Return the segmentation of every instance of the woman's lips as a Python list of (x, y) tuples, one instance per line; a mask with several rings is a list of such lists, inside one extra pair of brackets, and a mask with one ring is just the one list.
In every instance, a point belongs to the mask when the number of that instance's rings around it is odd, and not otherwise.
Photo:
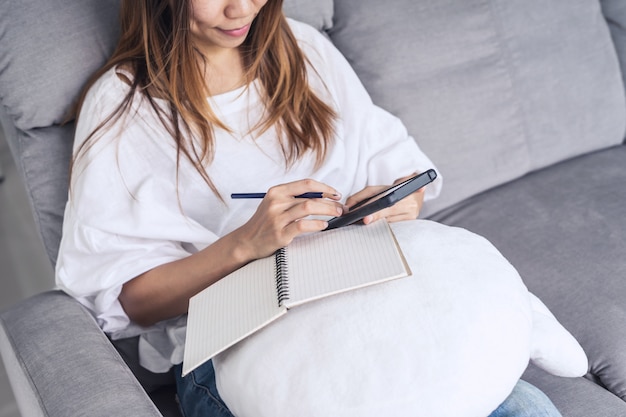
[(250, 28), (250, 24), (247, 25), (240, 28), (227, 30), (225, 29), (219, 29), (221, 32), (229, 36), (234, 37), (239, 37), (243, 36), (247, 34)]

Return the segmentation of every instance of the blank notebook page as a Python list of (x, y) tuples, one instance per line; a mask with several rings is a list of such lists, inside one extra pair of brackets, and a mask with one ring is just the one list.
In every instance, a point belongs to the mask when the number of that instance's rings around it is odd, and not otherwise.
[(356, 225), (303, 236), (294, 240), (286, 250), (288, 269), (290, 298), (285, 304), (289, 307), (327, 295), (365, 286), (375, 283), (406, 276), (408, 272), (388, 224), (383, 220), (366, 226)]
[(284, 308), (279, 308), (276, 294), (275, 269), (275, 257), (271, 256), (248, 264), (228, 276), (228, 279), (222, 279), (190, 299), (189, 316), (185, 348), (183, 373), (185, 374), (211, 357), (261, 328), (285, 312)]

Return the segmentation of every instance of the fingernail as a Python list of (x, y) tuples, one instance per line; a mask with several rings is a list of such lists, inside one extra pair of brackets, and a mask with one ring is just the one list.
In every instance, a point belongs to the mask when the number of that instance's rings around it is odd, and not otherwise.
[(340, 207), (336, 207), (336, 212), (337, 210), (338, 215), (342, 215), (343, 213), (343, 209)]

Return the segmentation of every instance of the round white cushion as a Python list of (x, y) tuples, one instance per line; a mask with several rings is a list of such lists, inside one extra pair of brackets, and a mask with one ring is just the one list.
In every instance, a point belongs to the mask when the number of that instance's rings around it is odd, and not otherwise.
[[(412, 276), (367, 288), (338, 295), (292, 309), (284, 317), (216, 357), (214, 361), (219, 392), (230, 409), (237, 417), (378, 416), (486, 416), (506, 398), (526, 367), (532, 351), (538, 354), (543, 353), (541, 340), (533, 339), (533, 308), (530, 295), (515, 269), (486, 239), (462, 229), (422, 220), (391, 224), (412, 271)], [(543, 329), (557, 328), (569, 344), (579, 369), (582, 350), (565, 329), (548, 312), (542, 315)], [(544, 354), (541, 358), (543, 365), (552, 363)]]

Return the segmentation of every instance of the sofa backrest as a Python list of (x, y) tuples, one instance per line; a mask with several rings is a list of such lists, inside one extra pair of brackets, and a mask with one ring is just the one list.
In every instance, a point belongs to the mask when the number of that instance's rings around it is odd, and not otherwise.
[[(436, 212), (477, 193), (563, 159), (622, 142), (626, 126), (625, 95), (612, 34), (626, 68), (626, 7), (623, 0), (602, 0), (602, 9), (598, 0), (400, 0), (285, 0), (285, 13), (327, 32), (353, 65), (376, 102), (404, 120), (412, 134), (437, 165), (444, 178), (444, 194), (424, 209), (426, 214)], [(3, 0), (0, 4), (0, 121), (26, 185), (39, 229), (52, 264), (56, 259), (67, 192), (68, 168), (73, 136), (73, 124), (59, 125), (88, 77), (109, 55), (118, 36), (117, 13), (120, 0)], [(611, 24), (611, 33), (602, 14), (603, 10)]]
[(50, 260), (55, 261), (61, 234), (61, 223), (67, 195), (68, 172), (73, 136), (73, 124), (60, 126), (85, 81), (111, 53), (117, 33), (117, 20), (118, 0), (97, 1), (59, 0), (3, 0), (0, 5), (0, 119), (5, 135), (24, 180), (32, 205), (34, 216)]
[[(621, 143), (626, 129), (626, 111), (623, 88), (617, 56), (598, 0), (449, 0), (427, 1), (405, 0), (335, 0), (334, 25), (330, 32), (331, 38), (352, 64), (376, 102), (402, 119), (418, 142), (438, 167), (444, 179), (443, 195), (424, 210), (426, 215), (532, 171), (571, 157)], [(613, 0), (613, 7), (623, 10), (624, 0)]]

